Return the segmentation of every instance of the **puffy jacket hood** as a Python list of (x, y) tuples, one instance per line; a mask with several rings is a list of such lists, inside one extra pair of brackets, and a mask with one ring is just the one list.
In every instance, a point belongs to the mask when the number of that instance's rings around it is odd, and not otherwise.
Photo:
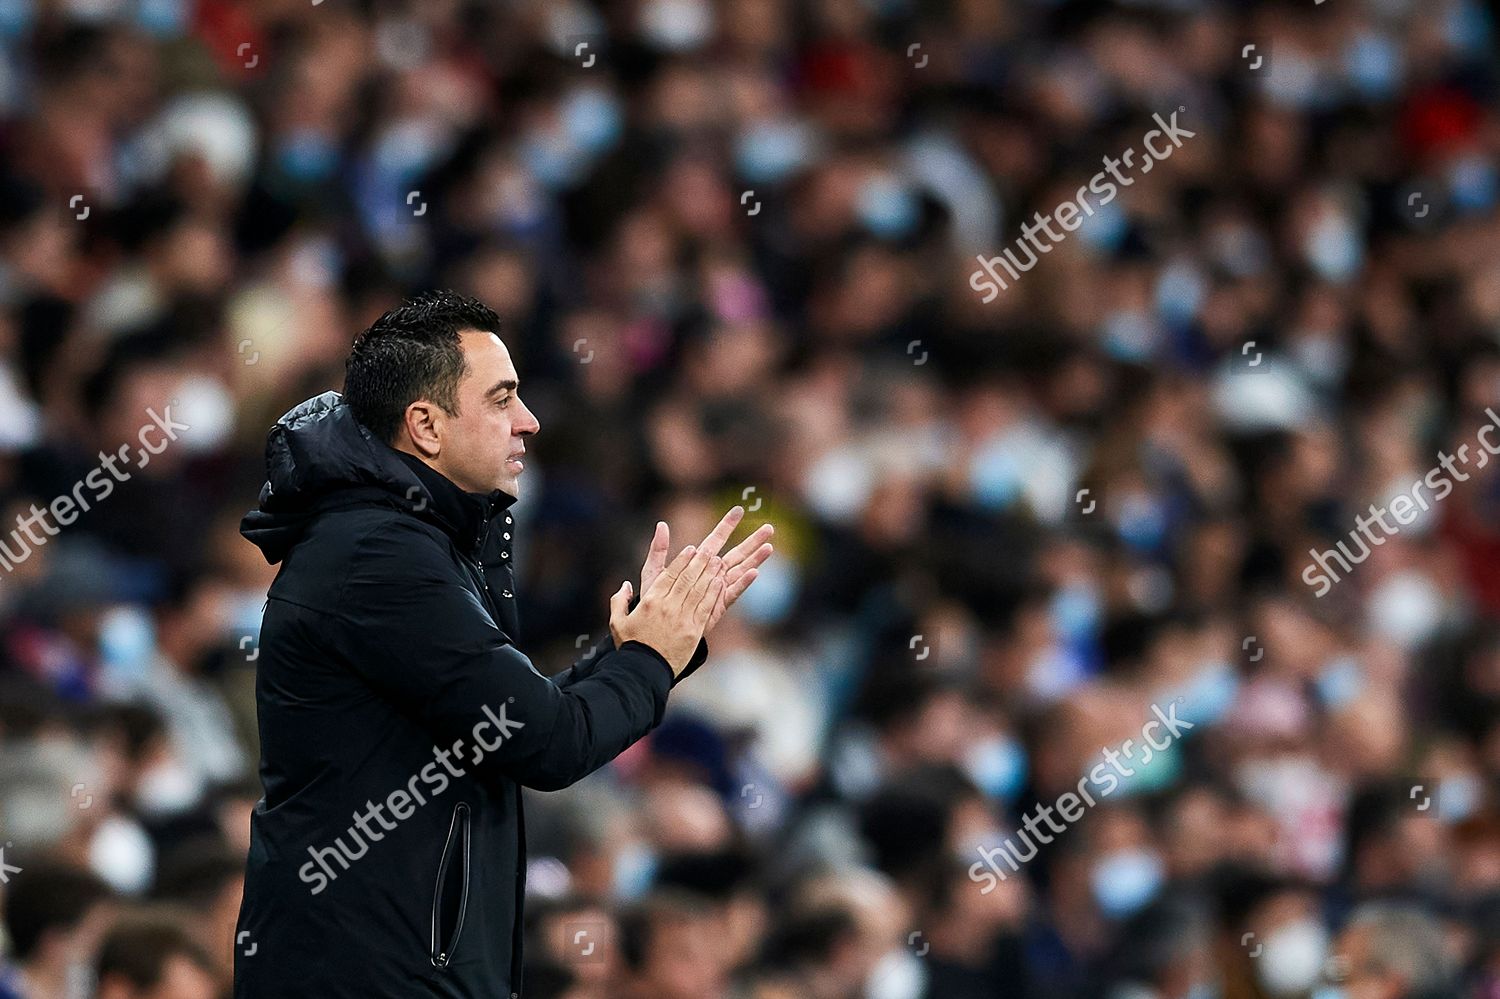
[(312, 518), (329, 509), (374, 503), (396, 506), (439, 525), (467, 550), (473, 550), (486, 522), (515, 501), (499, 489), (486, 496), (466, 492), (416, 458), (388, 446), (357, 421), (339, 392), (329, 391), (301, 402), (283, 415), (269, 431), (266, 447), (267, 480), (260, 491), (258, 507), (241, 519), (241, 535), (261, 549), (269, 564), (279, 563), (301, 538)]

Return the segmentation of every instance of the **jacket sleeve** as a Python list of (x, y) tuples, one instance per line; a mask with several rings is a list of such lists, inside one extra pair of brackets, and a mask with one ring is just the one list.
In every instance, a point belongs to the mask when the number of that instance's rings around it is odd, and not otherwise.
[(351, 666), (376, 691), (427, 730), (442, 749), (452, 749), (459, 765), (488, 782), (507, 778), (538, 790), (555, 790), (573, 784), (615, 757), (661, 722), (672, 678), (670, 666), (653, 648), (633, 641), (594, 656), (588, 673), (561, 686), (545, 678), (502, 633), (441, 540), (416, 523), (386, 522), (358, 542), (336, 603), (337, 647), (347, 650)]
[[(572, 666), (554, 675), (551, 680), (560, 687), (566, 687), (577, 681), (592, 675), (602, 658), (615, 650), (612, 634), (606, 629), (604, 637), (599, 641)], [(688, 664), (680, 675), (674, 676), (670, 684), (674, 687), (704, 663), (708, 654), (706, 639), (700, 639), (699, 644)], [(638, 598), (631, 603), (633, 607)]]

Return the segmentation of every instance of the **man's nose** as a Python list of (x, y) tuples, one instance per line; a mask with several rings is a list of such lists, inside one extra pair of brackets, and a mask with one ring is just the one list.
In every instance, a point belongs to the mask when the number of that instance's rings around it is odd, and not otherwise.
[(523, 416), (513, 427), (513, 432), (518, 436), (526, 437), (536, 434), (540, 429), (540, 424), (532, 411), (522, 403), (521, 405)]

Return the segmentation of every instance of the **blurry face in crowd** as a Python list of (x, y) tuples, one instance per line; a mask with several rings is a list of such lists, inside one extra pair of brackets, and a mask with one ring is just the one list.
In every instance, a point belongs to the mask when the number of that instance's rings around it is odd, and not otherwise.
[(609, 914), (599, 908), (586, 908), (557, 914), (544, 923), (543, 934), (546, 948), (552, 960), (567, 967), (574, 973), (581, 987), (586, 986), (596, 991), (614, 981), (620, 972), (617, 926)]
[(1192, 876), (1208, 869), (1225, 855), (1226, 842), (1222, 832), (1228, 826), (1230, 815), (1222, 800), (1210, 792), (1199, 790), (1185, 795), (1174, 805), (1167, 829), (1167, 859), (1171, 874), (1175, 876)]
[(115, 916), (116, 910), (112, 904), (100, 903), (91, 908), (73, 929), (66, 931), (54, 931), (51, 941), (44, 938), (43, 964), (54, 958), (71, 968), (88, 968), (101, 940)]
[(1258, 947), (1252, 957), (1252, 966), (1263, 994), (1274, 998), (1305, 995), (1319, 984), (1327, 968), (1328, 936), (1319, 916), (1316, 896), (1303, 891), (1293, 890), (1279, 893), (1259, 904), (1246, 922)]
[(179, 954), (170, 957), (163, 967), (160, 979), (154, 987), (138, 989), (119, 977), (109, 976), (99, 984), (98, 999), (216, 999), (218, 992), (217, 984), (212, 976), (187, 957)]
[[(478, 494), (498, 489), (512, 496), (519, 496), (519, 479), (524, 467), (521, 457), (525, 449), (524, 438), (540, 431), (539, 422), (519, 397), (517, 373), (506, 345), (494, 333), (466, 330), (460, 336), (467, 367), (457, 389), (457, 414), (446, 413), (438, 406), (424, 400), (411, 404), (421, 411), (417, 431), (422, 454), (435, 444), (438, 452), (428, 458), (431, 464), (462, 489)], [(413, 413), (408, 409), (408, 433), (412, 432)]]
[(704, 916), (661, 920), (653, 929), (642, 980), (650, 986), (652, 994), (663, 999), (710, 999), (720, 994), (723, 987), (720, 943), (716, 938), (714, 922)]
[(1357, 926), (1350, 928), (1340, 939), (1335, 951), (1333, 964), (1348, 971), (1341, 984), (1343, 996), (1347, 999), (1398, 999), (1406, 993), (1406, 985), (1397, 977), (1382, 970), (1373, 952), (1372, 941), (1368, 929)]

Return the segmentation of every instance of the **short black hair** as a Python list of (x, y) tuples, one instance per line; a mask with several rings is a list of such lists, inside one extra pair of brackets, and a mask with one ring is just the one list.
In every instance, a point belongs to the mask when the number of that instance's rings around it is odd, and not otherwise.
[(803, 912), (795, 912), (779, 920), (762, 945), (761, 962), (771, 967), (787, 969), (799, 969), (828, 962), (840, 945), (858, 935), (859, 929), (857, 918), (845, 906), (828, 904)]
[(126, 758), (132, 764), (139, 764), (156, 743), (167, 736), (166, 724), (158, 709), (142, 701), (101, 704), (88, 708), (82, 717), (82, 728), (87, 735), (103, 734), (107, 737), (120, 737)]
[(159, 985), (173, 957), (184, 957), (210, 975), (216, 972), (211, 955), (190, 932), (185, 915), (166, 908), (143, 910), (123, 917), (105, 934), (96, 959), (96, 980), (102, 983), (110, 977), (122, 978), (138, 990), (150, 989)]
[(214, 835), (199, 835), (177, 846), (163, 856), (152, 894), (154, 899), (179, 905), (194, 911), (206, 911), (215, 903), (226, 888), (245, 876), (245, 856)]
[(626, 967), (633, 971), (640, 972), (647, 964), (657, 935), (665, 928), (662, 924), (671, 922), (698, 919), (712, 914), (712, 903), (698, 894), (677, 889), (659, 889), (653, 891), (647, 898), (621, 913), (618, 919), (620, 951)]
[(5, 927), (10, 938), (16, 959), (22, 962), (29, 960), (49, 931), (75, 929), (95, 905), (110, 900), (114, 894), (104, 881), (85, 868), (58, 860), (49, 859), (33, 864), (26, 864), (25, 877), (18, 877), (5, 894), (3, 915)]
[(422, 293), (385, 313), (356, 338), (347, 360), (343, 398), (357, 420), (383, 442), (393, 443), (409, 404), (421, 398), (430, 399), (451, 415), (458, 415), (457, 387), (466, 369), (459, 336), (466, 329), (499, 334), (500, 320), (494, 311), (473, 298), (444, 290)]

